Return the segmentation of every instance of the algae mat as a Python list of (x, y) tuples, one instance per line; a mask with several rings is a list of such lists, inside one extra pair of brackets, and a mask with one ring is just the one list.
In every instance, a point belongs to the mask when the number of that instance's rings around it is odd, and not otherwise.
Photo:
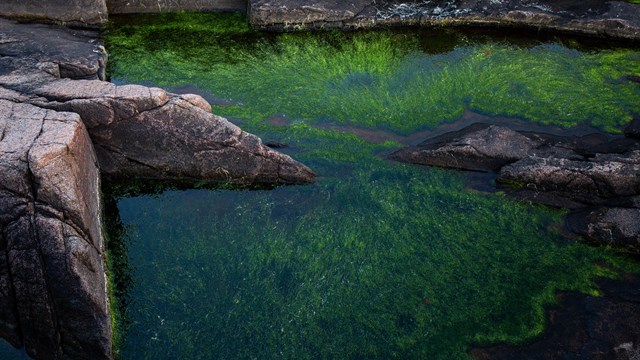
[[(638, 267), (613, 250), (591, 247), (563, 238), (558, 229), (563, 212), (510, 201), (499, 193), (470, 190), (467, 174), (388, 162), (380, 154), (398, 148), (416, 132), (425, 132), (473, 113), (489, 118), (514, 118), (521, 122), (575, 131), (594, 128), (615, 132), (640, 111), (640, 87), (626, 78), (640, 72), (640, 52), (630, 49), (587, 45), (576, 39), (529, 39), (512, 35), (505, 39), (477, 31), (398, 31), (267, 34), (250, 32), (242, 15), (185, 14), (116, 18), (106, 32), (112, 80), (167, 87), (177, 91), (198, 91), (214, 103), (214, 113), (227, 117), (270, 142), (289, 144), (282, 150), (311, 166), (319, 175), (318, 184), (262, 190), (214, 188), (163, 191), (144, 195), (133, 186), (109, 189), (115, 201), (110, 213), (110, 258), (118, 305), (119, 355), (124, 359), (296, 359), (341, 358), (466, 359), (471, 346), (502, 342), (519, 344), (544, 332), (544, 307), (552, 304), (559, 289), (597, 295), (596, 278), (615, 277), (624, 271), (638, 271)], [(491, 177), (480, 178), (490, 190)]]

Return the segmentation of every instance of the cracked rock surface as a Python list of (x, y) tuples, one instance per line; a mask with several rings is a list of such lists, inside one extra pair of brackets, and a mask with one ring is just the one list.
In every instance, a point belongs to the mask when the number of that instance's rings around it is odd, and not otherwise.
[(303, 28), (359, 28), (381, 26), (403, 26), (410, 25), (433, 26), (508, 26), (571, 32), (591, 35), (633, 39), (640, 39), (640, 5), (622, 1), (578, 0), (517, 0), (513, 1), (499, 0), (350, 0), (346, 1), (330, 0), (249, 0), (248, 12), (251, 25), (258, 28), (274, 30), (293, 30)]
[(198, 95), (173, 95), (161, 89), (134, 85), (116, 86), (103, 80), (106, 57), (95, 33), (45, 25), (26, 25), (0, 18), (0, 335), (16, 347), (23, 347), (35, 359), (109, 359), (113, 358), (107, 283), (105, 279), (105, 256), (101, 225), (100, 177), (105, 176), (113, 178), (188, 179), (245, 184), (283, 184), (312, 182), (316, 176), (311, 170), (289, 157), (263, 145), (259, 138), (242, 130), (225, 119), (212, 114), (210, 105)]
[(31, 356), (38, 359), (111, 359), (111, 332), (104, 264), (104, 245), (100, 227), (99, 173), (93, 148), (86, 129), (77, 114), (53, 111), (0, 99), (0, 305), (0, 335), (16, 346), (24, 346)]

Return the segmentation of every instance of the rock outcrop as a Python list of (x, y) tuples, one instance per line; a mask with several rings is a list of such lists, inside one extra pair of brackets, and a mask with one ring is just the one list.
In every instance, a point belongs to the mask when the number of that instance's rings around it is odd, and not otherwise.
[(327, 28), (346, 28), (355, 29), (379, 26), (505, 26), (552, 30), (592, 35), (634, 39), (640, 38), (640, 5), (623, 1), (575, 0), (556, 1), (550, 0), (531, 1), (527, 0), (508, 1), (500, 0), (361, 0), (347, 1), (325, 0), (249, 0), (248, 12), (251, 25), (257, 28), (275, 30), (285, 30)]
[(393, 160), (418, 164), (474, 171), (497, 172), (497, 184), (504, 188), (512, 198), (576, 210), (567, 219), (567, 228), (590, 241), (619, 247), (634, 253), (640, 253), (640, 228), (637, 224), (640, 213), (638, 201), (631, 201), (640, 195), (640, 140), (633, 138), (633, 123), (626, 127), (626, 137), (609, 137), (603, 134), (594, 133), (581, 136), (563, 136), (535, 132), (515, 131), (502, 126), (483, 124), (475, 124), (461, 130), (448, 133), (427, 140), (416, 146), (410, 146), (399, 150), (389, 156)]
[(404, 148), (392, 154), (390, 158), (398, 161), (449, 168), (479, 171), (493, 171), (498, 170), (505, 165), (526, 157), (534, 149), (540, 146), (540, 142), (536, 141), (505, 127), (479, 123), (461, 130), (444, 134), (425, 141), (417, 146)]
[(30, 355), (38, 359), (111, 359), (111, 328), (104, 267), (104, 246), (100, 225), (99, 175), (97, 162), (89, 136), (78, 114), (47, 110), (30, 105), (0, 100), (0, 298), (1, 310), (0, 335), (16, 346), (24, 345)]
[(45, 1), (37, 0), (3, 0), (0, 9), (0, 16), (23, 20), (32, 21), (34, 20), (72, 25), (97, 25), (105, 23), (108, 17), (107, 10), (107, 6), (105, 0), (49, 0)]
[(312, 182), (316, 176), (311, 170), (289, 157), (264, 146), (259, 138), (212, 114), (210, 105), (199, 96), (170, 94), (161, 89), (134, 85), (117, 86), (103, 81), (106, 56), (94, 33), (44, 25), (23, 25), (0, 18), (0, 336), (16, 346), (24, 346), (29, 355), (37, 359), (112, 359), (111, 318), (109, 312), (107, 281), (105, 277), (105, 257), (101, 226), (100, 175), (118, 179), (144, 178), (155, 179), (186, 179), (247, 184), (283, 184)]

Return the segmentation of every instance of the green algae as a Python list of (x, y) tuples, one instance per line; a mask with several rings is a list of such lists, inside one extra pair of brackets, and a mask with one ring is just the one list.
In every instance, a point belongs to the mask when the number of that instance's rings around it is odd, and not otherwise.
[[(632, 112), (640, 112), (640, 91), (636, 85), (622, 80), (624, 76), (640, 72), (640, 54), (634, 50), (615, 49), (584, 52), (554, 43), (516, 45), (503, 41), (480, 39), (481, 43), (472, 43), (467, 36), (452, 37), (453, 49), (433, 56), (421, 51), (431, 45), (417, 32), (377, 31), (373, 32), (266, 35), (249, 31), (239, 15), (183, 14), (175, 19), (167, 15), (139, 24), (112, 25), (107, 39), (117, 78), (128, 81), (150, 81), (161, 86), (172, 87), (188, 84), (194, 85), (222, 99), (231, 99), (244, 106), (231, 110), (228, 115), (236, 115), (244, 108), (244, 117), (257, 121), (280, 114), (310, 122), (324, 119), (405, 133), (453, 121), (462, 115), (465, 108), (488, 114), (522, 118), (539, 123), (569, 127), (581, 122), (612, 131), (632, 119)], [(200, 28), (194, 33), (187, 24), (208, 22), (214, 25), (209, 32)], [(226, 116), (225, 108), (218, 107), (215, 111)]]
[(129, 198), (119, 201), (120, 215), (132, 226), (128, 229), (129, 259), (140, 279), (131, 290), (130, 321), (134, 321), (122, 350), (124, 358), (277, 358), (289, 359), (348, 358), (465, 359), (470, 345), (499, 342), (516, 343), (540, 334), (544, 327), (544, 307), (554, 303), (557, 289), (597, 294), (597, 287), (593, 281), (599, 276), (616, 277), (616, 272), (593, 264), (613, 262), (612, 269), (629, 268), (630, 264), (620, 264), (615, 252), (564, 241), (552, 226), (563, 214), (464, 190), (464, 180), (458, 174), (374, 161), (378, 164), (355, 168), (349, 176), (327, 179), (317, 186), (275, 189), (271, 191), (169, 191), (160, 195)]
[(413, 31), (266, 35), (249, 31), (241, 15), (183, 14), (145, 17), (142, 23), (125, 18), (110, 26), (107, 41), (113, 79), (176, 88), (193, 84), (214, 102), (214, 112), (233, 119), (262, 138), (290, 144), (284, 150), (313, 168), (319, 175), (318, 185), (260, 190), (171, 190), (144, 196), (135, 191), (117, 201), (121, 221), (112, 226), (122, 233), (113, 237), (121, 266), (131, 270), (119, 294), (128, 300), (120, 304), (126, 335), (119, 351), (123, 358), (274, 359), (350, 358), (465, 359), (471, 346), (498, 343), (519, 343), (541, 334), (545, 324), (544, 307), (554, 303), (556, 291), (567, 290), (598, 295), (597, 279), (640, 268), (613, 250), (594, 248), (562, 238), (557, 228), (563, 213), (466, 189), (468, 179), (460, 173), (391, 163), (375, 155), (400, 147), (392, 141), (377, 143), (323, 126), (334, 123), (406, 134), (456, 120), (465, 109), (567, 127), (582, 123), (614, 131), (638, 111), (640, 90), (623, 76), (639, 72), (639, 52), (627, 49), (585, 50), (556, 41), (515, 43), (456, 33), (432, 41)]

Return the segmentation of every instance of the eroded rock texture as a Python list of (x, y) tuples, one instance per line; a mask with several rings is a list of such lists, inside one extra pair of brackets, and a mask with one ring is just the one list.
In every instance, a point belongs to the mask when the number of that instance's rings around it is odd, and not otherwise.
[(192, 179), (249, 184), (275, 184), (304, 183), (313, 181), (315, 176), (312, 171), (294, 160), (263, 145), (261, 139), (240, 129), (223, 118), (212, 114), (209, 104), (196, 94), (179, 96), (167, 93), (161, 89), (133, 85), (119, 86), (99, 81), (83, 81), (59, 80), (34, 89), (30, 92), (38, 96), (29, 102), (45, 108), (78, 113), (85, 122), (94, 143), (103, 175), (115, 178)]
[(303, 28), (359, 28), (379, 26), (404, 26), (409, 25), (432, 26), (504, 26), (533, 28), (605, 36), (635, 39), (640, 38), (640, 5), (623, 1), (575, 0), (556, 1), (552, 0), (518, 0), (514, 1), (498, 0), (356, 0), (348, 1), (326, 0), (249, 0), (249, 20), (253, 27), (276, 30), (293, 30)]
[(100, 228), (99, 172), (91, 142), (84, 126), (77, 114), (53, 111), (0, 99), (0, 254), (0, 299), (2, 318), (0, 324), (0, 334), (16, 346), (24, 345), (31, 356), (40, 359), (107, 359), (111, 357), (111, 333), (104, 264), (104, 246)]
[(76, 25), (96, 25), (105, 23), (107, 20), (107, 8), (105, 0), (48, 0), (44, 1), (40, 0), (3, 0), (0, 9), (0, 16), (16, 18), (27, 20), (35, 20)]

